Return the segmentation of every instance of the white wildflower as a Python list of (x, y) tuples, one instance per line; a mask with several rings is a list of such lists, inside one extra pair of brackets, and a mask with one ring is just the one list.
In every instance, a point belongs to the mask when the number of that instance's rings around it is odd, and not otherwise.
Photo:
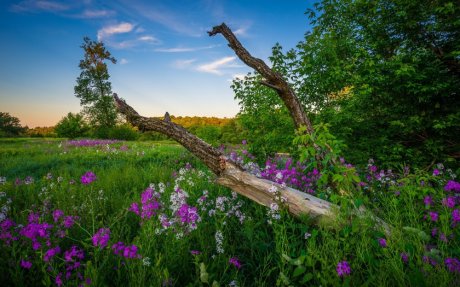
[(219, 229), (215, 234), (216, 246), (216, 250), (218, 254), (222, 254), (224, 253), (223, 242), (223, 240), (224, 238), (222, 233)]
[(151, 264), (150, 258), (148, 257), (144, 257), (142, 260), (143, 265), (146, 266), (150, 266)]

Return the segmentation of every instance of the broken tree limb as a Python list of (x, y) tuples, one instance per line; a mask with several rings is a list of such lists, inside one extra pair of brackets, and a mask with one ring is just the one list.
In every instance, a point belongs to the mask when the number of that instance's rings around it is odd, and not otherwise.
[(223, 169), (221, 161), (222, 161), (223, 154), (215, 148), (192, 134), (183, 127), (172, 122), (165, 116), (165, 120), (161, 120), (153, 118), (142, 117), (130, 106), (122, 99), (121, 99), (114, 93), (113, 95), (118, 111), (126, 117), (127, 121), (141, 130), (148, 131), (157, 131), (170, 137), (177, 141), (201, 160), (216, 174), (220, 174)]
[[(221, 33), (228, 42), (228, 45), (243, 62), (255, 70), (266, 79), (259, 83), (275, 90), (286, 106), (297, 129), (303, 126), (306, 126), (306, 132), (311, 135), (314, 131), (312, 124), (304, 109), (304, 108), (299, 99), (290, 85), (283, 77), (282, 75), (272, 69), (261, 59), (253, 57), (242, 45), (228, 26), (224, 22), (221, 25), (213, 27), (213, 29), (208, 32), (209, 36), (214, 36)], [(313, 146), (318, 152), (316, 158), (319, 166), (324, 156), (322, 153), (320, 148), (313, 142)]]
[(228, 42), (228, 46), (235, 52), (239, 59), (262, 75), (266, 79), (261, 84), (265, 85), (276, 90), (276, 91), (288, 109), (296, 127), (299, 128), (302, 126), (306, 126), (308, 134), (312, 134), (314, 130), (310, 120), (304, 110), (303, 107), (295, 93), (287, 81), (277, 72), (271, 69), (263, 60), (253, 57), (242, 45), (230, 29), (224, 22), (221, 25), (213, 27), (213, 29), (208, 32), (209, 36), (213, 36), (217, 34), (222, 34)]

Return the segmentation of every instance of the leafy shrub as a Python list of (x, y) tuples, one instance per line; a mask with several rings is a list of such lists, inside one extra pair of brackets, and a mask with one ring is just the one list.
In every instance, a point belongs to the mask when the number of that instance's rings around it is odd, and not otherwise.
[(59, 137), (65, 137), (72, 138), (81, 137), (85, 135), (89, 129), (88, 125), (85, 122), (81, 114), (74, 114), (69, 112), (56, 126), (54, 130)]
[(113, 139), (126, 140), (136, 140), (139, 136), (139, 134), (137, 130), (136, 130), (132, 127), (128, 125), (121, 125), (111, 128), (109, 128), (108, 134), (109, 138)]

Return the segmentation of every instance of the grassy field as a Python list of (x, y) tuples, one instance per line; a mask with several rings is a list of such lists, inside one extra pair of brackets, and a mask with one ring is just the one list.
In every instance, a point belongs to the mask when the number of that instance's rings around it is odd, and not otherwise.
[(413, 171), (400, 175), (371, 167), (360, 173), (365, 189), (350, 200), (356, 204), (363, 203), (395, 228), (389, 236), (374, 228), (368, 219), (355, 219), (343, 201), (337, 224), (314, 226), (308, 217), (298, 220), (289, 216), (281, 205), (271, 209), (260, 206), (214, 183), (212, 174), (198, 161), (178, 144), (153, 142), (69, 141), (62, 139), (0, 139), (0, 272), (4, 286), (268, 286), (453, 286), (460, 283), (459, 202), (460, 185), (454, 180), (454, 173), (440, 166), (429, 172)]

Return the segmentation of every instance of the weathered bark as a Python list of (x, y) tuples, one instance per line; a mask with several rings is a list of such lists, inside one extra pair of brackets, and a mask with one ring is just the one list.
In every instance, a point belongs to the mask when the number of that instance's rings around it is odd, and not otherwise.
[(313, 133), (313, 128), (310, 120), (305, 112), (302, 105), (287, 81), (280, 74), (268, 67), (268, 66), (263, 60), (253, 57), (242, 45), (233, 33), (225, 23), (222, 23), (221, 25), (213, 27), (211, 31), (208, 32), (209, 36), (213, 36), (220, 33), (227, 39), (229, 46), (243, 62), (254, 69), (266, 79), (260, 83), (275, 90), (278, 94), (288, 109), (293, 120), (297, 128), (305, 126), (309, 134)]
[(118, 97), (117, 94), (113, 94), (113, 95), (118, 111), (126, 117), (127, 121), (141, 130), (148, 131), (157, 131), (170, 137), (177, 141), (201, 160), (217, 175), (221, 173), (224, 168), (223, 155), (221, 152), (199, 138), (187, 131), (185, 128), (170, 121), (169, 115), (162, 120), (140, 116), (136, 111), (123, 100)]

